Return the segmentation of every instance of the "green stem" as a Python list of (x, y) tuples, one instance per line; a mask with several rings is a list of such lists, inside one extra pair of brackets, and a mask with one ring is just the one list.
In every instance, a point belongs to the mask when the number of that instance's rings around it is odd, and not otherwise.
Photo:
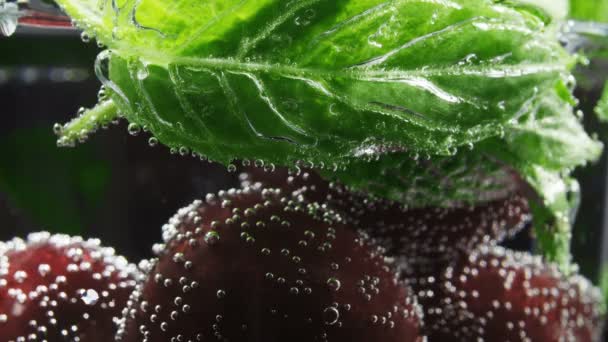
[(567, 216), (568, 213), (563, 211), (554, 211), (539, 203), (531, 202), (531, 206), (535, 233), (536, 234), (539, 251), (544, 257), (546, 261), (556, 263), (560, 269), (565, 274), (572, 274), (574, 271), (570, 249), (571, 247), (571, 224)]
[(82, 141), (86, 139), (90, 133), (93, 133), (101, 126), (109, 123), (119, 116), (118, 109), (113, 100), (104, 100), (91, 109), (85, 111), (81, 115), (67, 123), (63, 127), (59, 126), (57, 132), (59, 136), (58, 143), (59, 146), (74, 146), (77, 141)]

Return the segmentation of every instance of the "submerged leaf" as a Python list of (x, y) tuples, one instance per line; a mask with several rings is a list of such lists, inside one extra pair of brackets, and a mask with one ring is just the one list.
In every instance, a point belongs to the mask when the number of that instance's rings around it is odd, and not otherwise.
[(472, 150), (466, 149), (454, 156), (448, 157), (413, 156), (403, 153), (392, 153), (374, 160), (362, 160), (351, 163), (347, 169), (332, 171), (327, 171), (323, 174), (330, 179), (337, 179), (353, 188), (376, 197), (389, 199), (406, 204), (413, 207), (453, 207), (501, 199), (509, 195), (517, 185), (515, 181), (514, 174), (483, 151), (476, 148)]
[(503, 137), (495, 137), (479, 143), (471, 150), (464, 149), (452, 157), (432, 158), (415, 162), (403, 155), (393, 154), (375, 161), (354, 163), (346, 170), (327, 174), (349, 185), (376, 195), (411, 204), (448, 206), (486, 201), (503, 196), (510, 191), (510, 187), (516, 186), (512, 170), (517, 171), (518, 176), (530, 186), (536, 194), (531, 202), (535, 225), (540, 247), (548, 259), (558, 262), (566, 271), (570, 264), (571, 220), (577, 206), (578, 184), (570, 176), (571, 169), (598, 158), (602, 151), (602, 144), (588, 137), (578, 119), (572, 113), (571, 105), (555, 91), (549, 91), (530, 105), (529, 112), (516, 121), (511, 122)]
[(116, 6), (92, 0), (60, 0), (61, 4), (81, 25), (111, 49), (99, 59), (97, 68), (117, 107), (130, 121), (146, 127), (162, 142), (172, 147), (186, 147), (213, 160), (228, 163), (234, 158), (263, 160), (267, 162), (290, 165), (301, 159), (319, 165), (343, 165), (362, 150), (380, 146), (447, 156), (454, 148), (500, 134), (510, 120), (522, 114), (539, 91), (566, 77), (572, 60), (558, 44), (554, 26), (547, 27), (542, 19), (530, 12), (488, 0), (323, 1), (184, 1), (176, 3), (156, 0), (118, 1)]
[(497, 148), (507, 149), (521, 161), (531, 165), (538, 165), (547, 170), (559, 173), (568, 173), (576, 167), (586, 164), (587, 161), (596, 160), (602, 152), (602, 144), (589, 136), (585, 131), (581, 123), (582, 119), (572, 114), (574, 101), (563, 84), (558, 84), (555, 91), (551, 90), (547, 92), (532, 104), (529, 112), (510, 124), (504, 138), (506, 145)]

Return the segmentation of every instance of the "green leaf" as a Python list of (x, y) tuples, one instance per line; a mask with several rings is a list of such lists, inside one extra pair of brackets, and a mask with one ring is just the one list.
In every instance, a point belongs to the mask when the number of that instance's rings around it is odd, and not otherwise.
[(513, 175), (500, 163), (486, 155), (485, 151), (475, 148), (471, 150), (467, 148), (453, 156), (446, 157), (411, 155), (407, 153), (392, 153), (376, 159), (363, 159), (353, 162), (343, 169), (334, 171), (325, 171), (324, 175), (329, 178), (337, 179), (354, 189), (369, 194), (373, 197), (386, 198), (414, 207), (426, 207), (430, 206), (449, 207), (492, 200), (508, 194), (515, 184)]
[[(111, 51), (99, 56), (97, 70), (118, 110), (131, 122), (147, 128), (163, 143), (174, 148), (188, 148), (212, 160), (228, 163), (233, 159), (258, 159), (288, 166), (302, 160), (318, 166), (343, 166), (366, 150), (388, 147), (435, 155), (449, 155), (457, 148), (503, 133), (511, 120), (521, 115), (543, 90), (568, 77), (573, 60), (559, 45), (555, 26), (547, 26), (543, 17), (518, 5), (487, 0), (359, 0), (245, 1), (239, 0), (203, 1), (117, 0), (116, 6), (94, 0), (59, 0), (66, 11)], [(64, 131), (69, 140), (83, 134), (69, 128)]]
[(513, 124), (503, 139), (486, 141), (481, 147), (487, 153), (516, 169), (521, 176), (535, 191), (539, 199), (532, 202), (533, 217), (540, 248), (548, 259), (559, 263), (567, 273), (570, 269), (570, 254), (571, 224), (578, 206), (579, 190), (578, 184), (570, 175), (574, 168), (596, 160), (600, 157), (603, 147), (600, 142), (592, 139), (586, 134), (578, 118), (572, 115), (571, 99), (565, 98), (560, 90), (564, 85), (558, 85), (555, 92), (548, 93), (537, 102), (529, 113)]
[(514, 169), (536, 194), (531, 200), (535, 226), (540, 248), (547, 259), (558, 262), (566, 272), (570, 268), (570, 258), (571, 220), (577, 206), (578, 184), (569, 175), (575, 167), (597, 159), (602, 151), (602, 144), (590, 138), (585, 132), (578, 118), (572, 115), (572, 99), (561, 83), (529, 104), (529, 111), (518, 119), (511, 122), (503, 137), (490, 138), (479, 143), (472, 149), (463, 149), (452, 157), (433, 157), (413, 162), (407, 155), (395, 154), (367, 162), (361, 161), (350, 165), (348, 169), (326, 174), (358, 189), (415, 206), (440, 205), (457, 205), (462, 202), (471, 203), (498, 198), (513, 185), (513, 178), (509, 170)]
[(570, 17), (574, 19), (589, 21), (608, 22), (608, 0), (570, 0)]
[[(565, 85), (575, 60), (558, 44), (559, 22), (552, 19), (563, 17), (563, 3), (540, 1), (442, 0), (393, 0), (209, 1), (116, 0), (113, 4), (91, 0), (59, 0), (66, 10), (82, 27), (110, 49), (98, 56), (96, 71), (112, 97), (66, 126), (63, 139), (68, 143), (84, 135), (101, 118), (110, 119), (120, 112), (132, 123), (149, 129), (160, 141), (173, 148), (188, 149), (224, 164), (234, 159), (256, 159), (286, 165), (307, 161), (306, 166), (331, 167), (337, 177), (357, 188), (412, 205), (449, 205), (491, 198), (506, 190), (505, 164), (518, 171), (537, 193), (539, 200), (534, 206), (539, 241), (547, 257), (567, 266), (569, 259), (569, 222), (577, 187), (568, 175), (573, 168), (599, 156), (601, 145), (587, 136), (573, 112), (571, 91)], [(373, 159), (392, 151), (402, 151), (368, 163), (363, 160)], [(416, 156), (428, 156), (428, 160), (413, 162)]]
[(561, 173), (571, 171), (576, 167), (584, 164), (588, 161), (598, 159), (602, 151), (602, 144), (590, 137), (585, 131), (580, 121), (583, 117), (578, 117), (572, 114), (574, 101), (570, 94), (562, 84), (558, 84), (554, 91), (549, 91), (532, 103), (530, 111), (511, 124), (504, 139), (511, 153), (517, 156), (517, 159), (529, 164), (537, 164), (550, 171)]

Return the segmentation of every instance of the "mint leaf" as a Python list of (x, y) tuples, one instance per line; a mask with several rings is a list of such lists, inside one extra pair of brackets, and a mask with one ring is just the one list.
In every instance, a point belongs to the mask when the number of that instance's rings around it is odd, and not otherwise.
[(511, 123), (504, 138), (507, 147), (511, 153), (524, 163), (538, 165), (549, 171), (561, 173), (575, 168), (599, 157), (602, 151), (602, 144), (590, 137), (585, 131), (580, 121), (583, 118), (572, 115), (574, 100), (563, 84), (558, 84), (555, 89), (548, 91), (531, 104), (530, 111), (515, 121)]
[(110, 97), (63, 128), (61, 142), (67, 145), (122, 113), (132, 124), (149, 129), (164, 145), (194, 152), (226, 164), (235, 159), (254, 159), (277, 164), (317, 167), (359, 189), (412, 205), (453, 205), (492, 198), (507, 190), (512, 168), (537, 192), (538, 200), (534, 206), (539, 243), (547, 256), (563, 265), (569, 264), (570, 214), (575, 205), (576, 183), (569, 178), (571, 169), (599, 156), (602, 146), (587, 136), (573, 113), (571, 90), (564, 85), (576, 60), (563, 49), (558, 40), (564, 3), (543, 1), (443, 0), (343, 0), (261, 1), (219, 0), (202, 1), (118, 0), (113, 2), (92, 0), (58, 0), (65, 10), (88, 32), (109, 48), (98, 57), (96, 69)]
[(577, 205), (578, 185), (570, 175), (572, 169), (600, 157), (603, 144), (590, 138), (585, 132), (578, 118), (572, 114), (572, 99), (563, 84), (557, 84), (554, 88), (546, 91), (535, 101), (531, 102), (527, 113), (509, 124), (503, 136), (487, 139), (479, 143), (472, 150), (462, 149), (453, 157), (433, 157), (420, 159), (416, 162), (401, 154), (394, 154), (367, 162), (362, 161), (352, 164), (346, 169), (326, 174), (357, 189), (414, 206), (426, 206), (431, 205), (448, 206), (489, 200), (503, 196), (514, 184), (512, 169), (529, 185), (536, 195), (531, 198), (535, 226), (540, 248), (548, 259), (559, 263), (566, 272), (570, 266), (570, 256), (571, 220)]
[(516, 169), (521, 176), (535, 191), (539, 199), (532, 202), (533, 217), (540, 248), (548, 259), (559, 263), (565, 271), (569, 271), (570, 259), (571, 224), (578, 206), (579, 188), (578, 183), (570, 175), (574, 168), (596, 160), (600, 157), (603, 147), (600, 142), (590, 138), (585, 132), (578, 118), (571, 114), (573, 101), (563, 84), (557, 84), (554, 91), (550, 91), (533, 104), (531, 111), (512, 124), (503, 138), (499, 140), (491, 139), (480, 146), (487, 153)]
[[(302, 160), (323, 168), (344, 166), (362, 151), (389, 146), (423, 154), (450, 155), (455, 149), (503, 133), (510, 121), (522, 114), (539, 93), (568, 76), (572, 58), (558, 45), (556, 25), (547, 26), (543, 18), (518, 6), (487, 0), (454, 0), (348, 1), (344, 0), (266, 1), (118, 1), (116, 6), (93, 0), (59, 0), (60, 5), (87, 31), (111, 50), (99, 59), (98, 69), (116, 107), (131, 122), (147, 128), (163, 143), (173, 148), (187, 148), (212, 160), (228, 163), (233, 159), (259, 159), (269, 163), (291, 165)], [(84, 133), (78, 119), (63, 129), (66, 140), (73, 140)]]

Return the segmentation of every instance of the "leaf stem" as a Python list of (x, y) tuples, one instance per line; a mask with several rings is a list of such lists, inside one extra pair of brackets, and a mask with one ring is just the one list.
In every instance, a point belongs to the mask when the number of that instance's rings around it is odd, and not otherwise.
[(54, 129), (59, 138), (57, 142), (58, 146), (63, 147), (74, 147), (77, 141), (81, 142), (86, 140), (89, 134), (94, 133), (100, 126), (108, 124), (119, 116), (118, 108), (113, 101), (109, 99), (99, 103), (94, 107), (83, 112), (79, 116), (62, 126), (58, 124), (55, 125)]

